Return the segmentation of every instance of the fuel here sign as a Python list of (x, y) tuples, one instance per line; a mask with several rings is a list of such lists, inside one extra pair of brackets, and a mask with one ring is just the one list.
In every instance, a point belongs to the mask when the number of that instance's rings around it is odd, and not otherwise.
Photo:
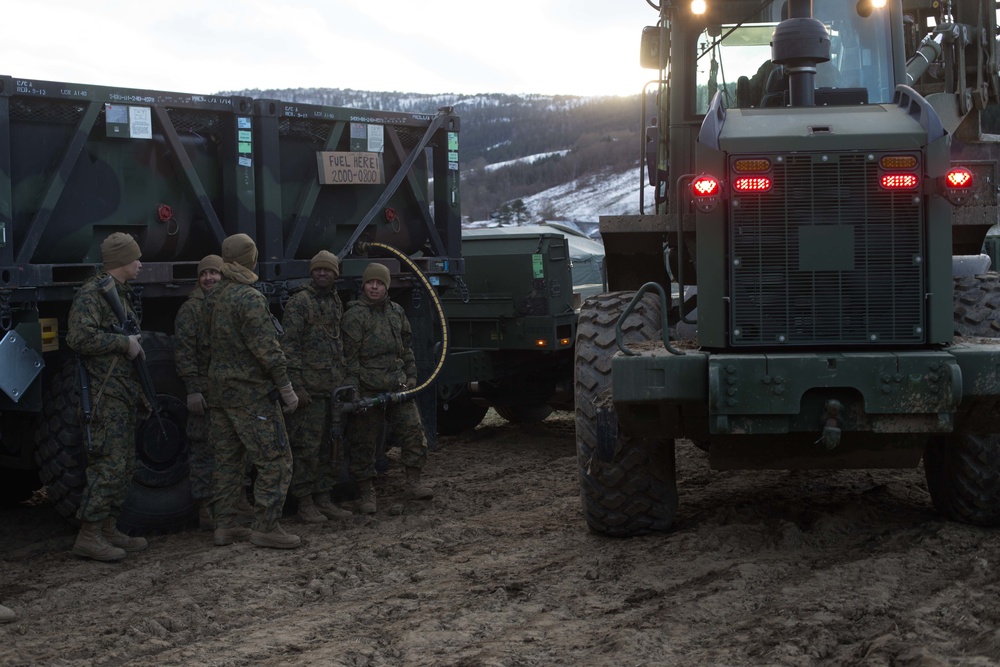
[(381, 184), (385, 183), (382, 155), (374, 152), (327, 152), (321, 151), (317, 153), (319, 183), (323, 185), (352, 185)]

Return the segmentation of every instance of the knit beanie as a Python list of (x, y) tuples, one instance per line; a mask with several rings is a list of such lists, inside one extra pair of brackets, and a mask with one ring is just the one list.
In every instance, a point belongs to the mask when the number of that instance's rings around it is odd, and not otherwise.
[(127, 265), (140, 258), (141, 252), (137, 243), (131, 235), (120, 232), (114, 232), (107, 237), (101, 245), (102, 261), (105, 270), (115, 269)]
[(379, 263), (373, 262), (367, 266), (362, 275), (362, 284), (374, 279), (381, 281), (386, 287), (388, 289), (390, 285), (390, 270), (384, 265)]
[(258, 255), (256, 246), (253, 240), (247, 235), (242, 233), (229, 236), (222, 242), (222, 257), (224, 262), (229, 262), (238, 264), (250, 270), (255, 267)]
[(339, 267), (339, 261), (336, 255), (326, 250), (320, 250), (312, 259), (310, 265), (310, 272), (318, 268), (325, 268), (331, 270), (335, 277), (339, 277), (340, 272)]
[(223, 260), (219, 255), (211, 254), (204, 257), (199, 263), (197, 269), (197, 275), (199, 276), (207, 269), (214, 269), (217, 271), (221, 272)]

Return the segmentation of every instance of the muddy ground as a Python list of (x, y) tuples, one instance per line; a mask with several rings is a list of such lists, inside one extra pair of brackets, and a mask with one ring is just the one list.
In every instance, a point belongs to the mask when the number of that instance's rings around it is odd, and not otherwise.
[(2, 512), (0, 601), (19, 612), (17, 622), (0, 627), (0, 665), (462, 665), (1000, 665), (1000, 532), (946, 522), (934, 515), (921, 470), (787, 473), (712, 472), (700, 451), (687, 442), (678, 445), (680, 520), (672, 533), (618, 541), (589, 534), (581, 515), (571, 414), (559, 413), (532, 427), (509, 425), (492, 414), (468, 437), (442, 438), (425, 471), (437, 491), (433, 502), (401, 502), (400, 469), (394, 468), (381, 485), (378, 514), (316, 527), (287, 518), (285, 528), (304, 536), (305, 546), (293, 551), (266, 550), (246, 544), (212, 547), (210, 533), (195, 531), (152, 538), (150, 548), (117, 564), (92, 563), (69, 554), (75, 531), (48, 507), (24, 507)]

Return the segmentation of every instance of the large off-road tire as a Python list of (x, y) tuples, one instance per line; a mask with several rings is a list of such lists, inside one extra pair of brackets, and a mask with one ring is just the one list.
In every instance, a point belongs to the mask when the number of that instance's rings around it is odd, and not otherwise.
[(954, 318), (955, 332), (957, 336), (995, 338), (1000, 337), (1000, 279), (1000, 273), (992, 272), (985, 274), (961, 277), (954, 280)]
[(924, 455), (924, 467), (929, 490), (935, 509), (948, 518), (959, 522), (983, 526), (1000, 526), (1000, 435), (959, 434), (946, 436), (934, 436), (927, 444)]
[[(30, 459), (33, 433), (37, 430), (38, 421), (34, 413), (10, 410), (0, 413), (0, 453), (23, 460), (26, 455)], [(26, 464), (16, 467), (0, 467), (0, 507), (14, 506), (32, 497), (33, 493), (42, 486), (36, 470), (29, 468)]]
[(464, 401), (456, 401), (444, 402), (439, 400), (437, 408), (437, 434), (445, 436), (457, 435), (474, 428), (479, 425), (488, 411), (487, 407)]
[[(138, 534), (176, 531), (192, 523), (196, 517), (197, 509), (190, 492), (187, 459), (185, 390), (174, 369), (172, 340), (164, 334), (146, 332), (142, 341), (147, 363), (157, 394), (160, 418), (150, 416), (138, 424), (135, 442), (136, 460), (135, 469), (118, 524), (125, 531)], [(59, 513), (74, 521), (86, 479), (85, 439), (79, 407), (77, 360), (68, 360), (47, 388), (43, 408), (43, 422), (36, 434), (36, 453), (40, 476)]]
[[(987, 526), (1000, 525), (1000, 434), (959, 433), (931, 437), (924, 450), (924, 467), (929, 490), (935, 509), (944, 516), (960, 522)], [(956, 335), (969, 337), (1000, 338), (1000, 274), (992, 272), (986, 274), (959, 277), (954, 280), (954, 322)]]
[(498, 415), (507, 421), (513, 423), (536, 423), (542, 421), (552, 414), (553, 410), (552, 407), (546, 404), (538, 405), (520, 405), (498, 406), (494, 408)]
[[(621, 433), (610, 396), (611, 378), (611, 358), (617, 350), (615, 325), (634, 292), (605, 293), (587, 299), (580, 310), (575, 351), (575, 407), (579, 476), (584, 515), (591, 531), (608, 536), (623, 537), (671, 529), (678, 504), (673, 440), (630, 438)], [(633, 311), (623, 325), (624, 344), (659, 340), (661, 327), (659, 303), (655, 296), (647, 295)]]

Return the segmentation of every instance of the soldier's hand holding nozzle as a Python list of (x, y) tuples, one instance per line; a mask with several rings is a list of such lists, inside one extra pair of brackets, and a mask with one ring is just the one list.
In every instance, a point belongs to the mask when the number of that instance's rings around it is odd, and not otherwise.
[(198, 415), (204, 415), (207, 407), (207, 403), (202, 393), (196, 392), (187, 395), (187, 407), (189, 412)]
[(282, 411), (285, 413), (293, 413), (299, 404), (299, 399), (294, 390), (291, 383), (290, 383), (278, 389), (283, 403)]
[(134, 360), (137, 356), (141, 356), (142, 359), (145, 359), (145, 354), (140, 342), (141, 338), (140, 334), (128, 335), (128, 347), (126, 353), (127, 358), (130, 360)]

